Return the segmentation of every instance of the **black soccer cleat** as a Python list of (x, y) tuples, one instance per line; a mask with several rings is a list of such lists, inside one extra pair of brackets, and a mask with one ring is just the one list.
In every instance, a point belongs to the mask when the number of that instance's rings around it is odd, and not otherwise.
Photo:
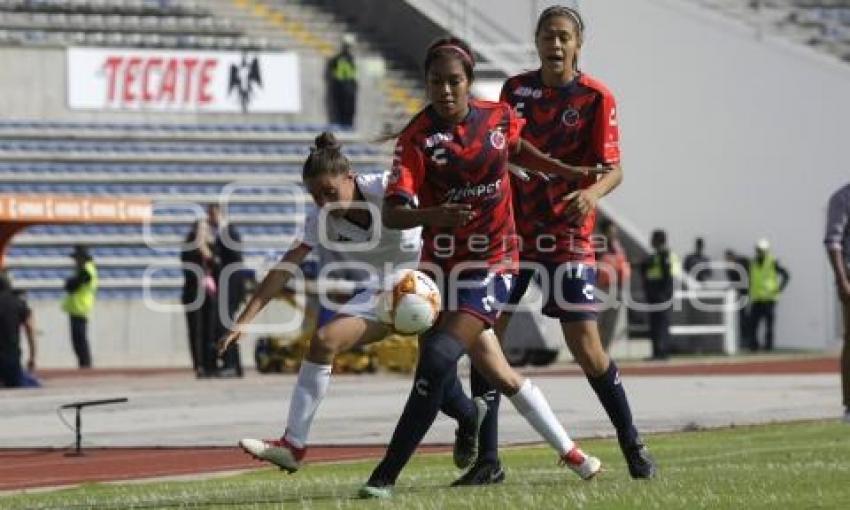
[(453, 450), (453, 461), (457, 468), (461, 469), (465, 469), (471, 466), (478, 456), (478, 446), (480, 431), (482, 425), (488, 411), (488, 407), (486, 401), (481, 397), (475, 397), (473, 400), (476, 410), (476, 415), (471, 427), (467, 430), (463, 430), (459, 427), (456, 431), (456, 438)]
[(622, 451), (628, 466), (630, 476), (634, 479), (653, 479), (657, 474), (657, 466), (647, 447), (639, 441), (633, 445), (627, 447), (621, 446)]
[(477, 461), (466, 473), (451, 484), (452, 487), (486, 485), (497, 484), (502, 483), (505, 479), (505, 473), (499, 460), (494, 462), (490, 461)]

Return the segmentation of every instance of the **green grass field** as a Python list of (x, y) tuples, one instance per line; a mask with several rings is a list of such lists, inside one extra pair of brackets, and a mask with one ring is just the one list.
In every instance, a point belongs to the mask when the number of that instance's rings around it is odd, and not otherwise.
[(0, 498), (0, 508), (31, 509), (112, 508), (116, 509), (139, 508), (311, 508), (419, 508), (426, 509), (469, 508), (493, 510), (505, 508), (527, 510), (544, 508), (617, 509), (748, 509), (769, 508), (773, 510), (806, 509), (850, 509), (850, 426), (837, 422), (819, 422), (775, 425), (649, 436), (647, 440), (662, 469), (659, 478), (650, 482), (630, 481), (614, 440), (583, 440), (583, 448), (601, 457), (608, 470), (592, 482), (581, 482), (573, 474), (557, 466), (555, 456), (546, 448), (515, 448), (502, 452), (508, 478), (504, 485), (482, 488), (454, 489), (446, 487), (458, 474), (447, 455), (418, 455), (399, 480), (394, 499), (386, 501), (363, 501), (355, 498), (356, 489), (367, 477), (375, 461), (309, 466), (291, 477), (271, 468), (237, 476), (200, 481), (89, 485), (67, 490)]

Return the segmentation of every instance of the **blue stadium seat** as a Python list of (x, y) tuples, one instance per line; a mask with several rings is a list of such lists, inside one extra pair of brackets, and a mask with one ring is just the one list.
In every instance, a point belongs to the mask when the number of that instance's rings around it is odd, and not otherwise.
[[(220, 181), (222, 175), (240, 175), (274, 177), (281, 175), (300, 175), (301, 164), (197, 163), (31, 161), (0, 161), (0, 192), (22, 193), (62, 193), (109, 196), (124, 195), (198, 195), (201, 202), (211, 202), (223, 187), (222, 183), (204, 180), (205, 175)], [(308, 146), (302, 142), (285, 142), (275, 143), (242, 141), (200, 142), (128, 140), (122, 141), (25, 137), (18, 138), (10, 131), (19, 130), (45, 131), (52, 130), (122, 132), (192, 133), (204, 132), (224, 138), (229, 134), (302, 133), (312, 135), (327, 127), (308, 124), (256, 123), (220, 123), (214, 124), (45, 121), (13, 120), (0, 120), (0, 151), (41, 152), (71, 152), (108, 154), (204, 154), (306, 155)], [(116, 238), (139, 238), (143, 230), (141, 225), (88, 224), (84, 225), (43, 225), (30, 227), (25, 234), (39, 237), (39, 244), (54, 236), (58, 241), (67, 242), (61, 237), (72, 236), (94, 241), (90, 249), (95, 259), (109, 259), (110, 264), (128, 257), (127, 265), (101, 265), (101, 277), (106, 281), (121, 279), (140, 279), (145, 267), (131, 265), (129, 258), (154, 258), (177, 263), (180, 253), (176, 246), (152, 248), (141, 244), (121, 245), (102, 245), (97, 243)], [(50, 280), (60, 282), (70, 275), (69, 244), (39, 245), (12, 245), (9, 255), (14, 261), (15, 280)], [(251, 223), (249, 218), (291, 213), (296, 211), (294, 204), (237, 202), (227, 207), (229, 215), (239, 215), (240, 221), (237, 225), (246, 240), (256, 237), (277, 239), (296, 233), (296, 223), (264, 224)], [(190, 227), (188, 222), (152, 224), (152, 232), (156, 236), (184, 238)], [(100, 297), (110, 296), (119, 299), (139, 299), (142, 291), (137, 284), (125, 288), (101, 288)], [(280, 192), (280, 186), (252, 185), (238, 190), (236, 196), (264, 198)], [(274, 260), (280, 257), (280, 247), (265, 247), (249, 241), (246, 256)], [(181, 279), (180, 268), (165, 268), (152, 275), (155, 281)], [(65, 292), (58, 288), (33, 290), (32, 294), (45, 299), (61, 297)], [(48, 258), (62, 259), (55, 267), (27, 266), (27, 261)], [(154, 173), (189, 177), (176, 183), (158, 182)], [(353, 144), (347, 150), (350, 155), (376, 153), (368, 147)], [(157, 215), (186, 215), (184, 208), (157, 209)], [(86, 175), (114, 175), (108, 182), (87, 180)], [(377, 164), (357, 167), (363, 173), (383, 171)], [(26, 182), (17, 182), (3, 177), (37, 174)], [(155, 291), (173, 298), (180, 290), (164, 287)], [(150, 175), (149, 182), (133, 182), (124, 177)]]

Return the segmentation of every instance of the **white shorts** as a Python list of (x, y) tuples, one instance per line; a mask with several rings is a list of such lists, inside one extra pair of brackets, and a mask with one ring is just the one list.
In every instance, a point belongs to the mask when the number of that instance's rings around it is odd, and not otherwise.
[(379, 289), (373, 288), (363, 288), (358, 290), (344, 303), (336, 304), (331, 306), (331, 304), (324, 304), (320, 305), (318, 322), (318, 327), (322, 327), (329, 322), (335, 317), (339, 315), (351, 316), (374, 322), (379, 322), (377, 317), (375, 308), (378, 299)]

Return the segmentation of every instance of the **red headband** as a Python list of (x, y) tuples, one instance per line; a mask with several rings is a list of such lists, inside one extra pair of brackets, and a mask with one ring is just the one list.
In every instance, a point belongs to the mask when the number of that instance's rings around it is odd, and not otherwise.
[(437, 46), (432, 49), (432, 53), (442, 49), (447, 49), (452, 50), (460, 54), (464, 61), (466, 61), (470, 66), (474, 67), (474, 60), (470, 54), (465, 50), (461, 47), (455, 44), (449, 43), (445, 43)]

